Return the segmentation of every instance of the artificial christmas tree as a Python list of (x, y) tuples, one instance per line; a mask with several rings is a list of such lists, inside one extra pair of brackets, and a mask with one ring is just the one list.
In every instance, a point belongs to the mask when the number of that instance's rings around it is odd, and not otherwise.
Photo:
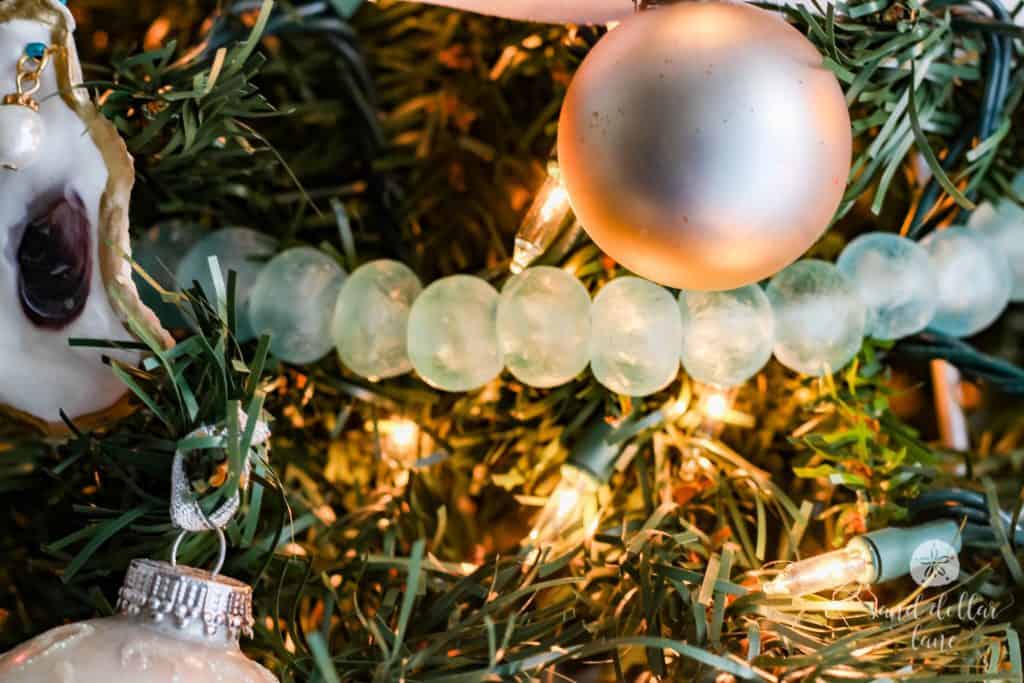
[[(53, 390), (62, 380), (3, 378), (13, 397), (49, 389), (65, 433), (57, 439), (14, 417), (0, 423), (0, 649), (8, 650), (55, 627), (113, 615), (121, 579), (139, 557), (209, 567), (220, 551), (217, 533), (180, 534), (223, 525), (226, 575), (253, 589), (253, 637), (241, 647), (281, 681), (678, 680), (1021, 680), (1016, 601), (1021, 589), (1021, 354), (1013, 250), (990, 246), (1014, 232), (1023, 151), (1013, 125), (1024, 83), (1017, 75), (1019, 31), (1002, 5), (876, 3), (759, 9), (821, 55), (808, 69), (840, 85), (850, 121), (853, 166), (829, 228), (796, 264), (738, 290), (704, 293), (731, 283), (670, 290), (628, 271), (590, 242), (574, 211), (581, 174), (602, 171), (594, 162), (560, 170), (554, 159), (563, 99), (593, 46), (677, 12), (666, 3), (476, 3), (462, 8), (506, 14), (510, 20), (433, 6), (388, 1), (115, 3), (70, 0), (85, 79), (77, 88), (118, 131), (136, 165), (130, 207), (135, 287), (163, 322), (159, 329), (128, 311), (126, 336), (69, 335), (68, 360), (86, 349), (129, 400), (119, 420), (89, 423), (59, 406), (103, 392)], [(652, 83), (650, 120), (634, 114), (637, 139), (649, 143), (676, 107)], [(32, 344), (0, 345), (8, 369), (39, 361)], [(616, 146), (614, 152), (662, 164), (670, 149)], [(761, 206), (762, 186), (729, 195), (742, 208)], [(683, 164), (645, 177), (684, 179), (691, 170)], [(723, 45), (750, 46), (722, 24)], [(0, 666), (0, 682), (17, 665), (15, 649)], [(6, 89), (16, 92), (18, 45)], [(754, 183), (736, 152), (736, 177)], [(640, 84), (608, 79), (611, 93)], [(29, 1), (7, 0), (0, 18)], [(59, 243), (37, 240), (41, 255)]]

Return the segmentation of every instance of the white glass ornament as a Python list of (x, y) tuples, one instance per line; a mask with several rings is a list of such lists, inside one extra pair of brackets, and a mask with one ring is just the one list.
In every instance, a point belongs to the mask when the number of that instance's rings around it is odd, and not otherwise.
[(119, 615), (55, 628), (0, 657), (0, 682), (12, 683), (278, 683), (274, 675), (242, 653), (237, 642), (241, 633), (252, 634), (251, 587), (232, 579), (185, 567), (138, 559), (131, 564), (118, 605)]
[(0, 167), (9, 171), (18, 171), (30, 167), (39, 157), (44, 135), (44, 126), (42, 117), (30, 107), (17, 104), (0, 105)]
[(423, 290), (421, 282), (414, 272), (404, 264), (391, 260), (378, 260), (363, 265), (356, 269), (341, 288), (333, 314), (332, 335), (342, 361), (353, 371), (372, 380), (394, 377), (409, 372), (412, 368), (407, 349), (407, 332), (409, 315), (413, 303)]
[(268, 259), (276, 253), (277, 239), (249, 228), (233, 227), (212, 232), (197, 242), (180, 262), (176, 274), (176, 280), (180, 289), (190, 289), (194, 282), (198, 282), (208, 300), (215, 306), (217, 298), (209, 263), (210, 256), (217, 256), (225, 287), (227, 284), (229, 270), (236, 272), (235, 300), (237, 315), (237, 336), (240, 341), (249, 341), (256, 336), (250, 325), (246, 312), (250, 294), (258, 275)]
[(724, 292), (704, 292), (682, 291), (678, 297), (682, 321), (682, 364), (687, 373), (697, 381), (729, 388), (741, 384), (757, 373), (771, 357), (774, 340), (774, 318), (770, 303), (761, 288), (756, 284)]
[(984, 330), (997, 319), (1009, 303), (1013, 278), (1007, 257), (992, 242), (979, 232), (960, 227), (952, 227), (928, 235), (921, 243), (929, 254), (938, 283), (938, 309), (929, 327), (945, 334), (956, 337), (970, 336)]
[(529, 386), (547, 388), (566, 383), (585, 369), (589, 361), (591, 327), (589, 294), (578, 279), (561, 269), (548, 266), (528, 268), (510, 279), (503, 288), (498, 308), (497, 329), (506, 367), (518, 379)]
[(967, 226), (978, 230), (995, 244), (1000, 251), (1007, 256), (1013, 277), (1013, 288), (1010, 301), (1019, 302), (1024, 301), (1024, 208), (1010, 200), (1004, 200), (995, 205), (987, 202), (980, 205), (972, 215)]
[(476, 390), (500, 375), (503, 360), (497, 335), (496, 322), (499, 294), (490, 284), (478, 278), (464, 275), (455, 275), (437, 281), (427, 287), (414, 303), (409, 318), (407, 339), (409, 355), (414, 367), (424, 381), (438, 389), (455, 392)]
[(837, 371), (853, 359), (861, 347), (866, 323), (866, 310), (853, 283), (831, 263), (809, 258), (794, 264), (773, 277), (765, 291), (775, 314), (775, 356), (785, 366), (795, 371), (814, 376), (820, 376)]
[[(133, 258), (140, 268), (165, 291), (173, 292), (179, 289), (174, 275), (185, 254), (204, 236), (204, 231), (197, 225), (181, 221), (167, 221), (140, 233), (132, 241)], [(164, 301), (159, 291), (138, 273), (133, 271), (133, 276), (142, 301), (154, 312), (166, 327), (181, 327), (187, 324), (179, 306)]]
[(755, 283), (793, 262), (824, 233), (842, 198), (850, 168), (852, 141), (849, 113), (841, 87), (813, 44), (779, 15), (745, 3), (679, 2), (631, 16), (597, 42), (573, 78), (559, 120), (558, 155), (563, 179), (579, 221), (596, 243), (612, 257), (639, 275), (668, 286), (704, 291), (730, 289)]
[(328, 354), (334, 343), (331, 333), (332, 312), (337, 302), (339, 292), (345, 279), (345, 273), (333, 258), (312, 247), (297, 247), (286, 251), (273, 258), (259, 274), (252, 288), (249, 303), (249, 319), (251, 328), (257, 336), (271, 335), (271, 353), (288, 363), (301, 364), (316, 362)]
[(621, 277), (606, 284), (594, 299), (592, 313), (591, 369), (602, 386), (620, 394), (639, 397), (652, 394), (668, 386), (677, 377), (679, 366), (679, 351), (682, 340), (682, 326), (676, 301), (667, 290), (649, 281), (635, 277)]
[(837, 261), (837, 266), (855, 285), (868, 313), (867, 334), (877, 339), (895, 340), (920, 332), (928, 325), (935, 313), (938, 299), (937, 280), (927, 252), (916, 242), (892, 233), (873, 232), (860, 236), (848, 244)]

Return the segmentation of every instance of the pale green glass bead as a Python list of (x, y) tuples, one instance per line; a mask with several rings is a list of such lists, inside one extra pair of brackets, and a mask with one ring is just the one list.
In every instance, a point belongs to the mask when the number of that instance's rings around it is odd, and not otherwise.
[(821, 260), (809, 259), (793, 264), (772, 278), (766, 291), (775, 315), (775, 357), (785, 366), (795, 371), (814, 376), (822, 376), (839, 370), (855, 357), (862, 345), (866, 322), (866, 310), (853, 283), (832, 264)]
[(984, 330), (998, 318), (1008, 305), (1013, 287), (1013, 276), (1008, 259), (998, 246), (978, 231), (960, 227), (952, 227), (928, 235), (920, 244), (928, 251), (938, 282), (938, 309), (929, 327), (954, 337), (967, 337)]
[(576, 278), (562, 269), (548, 266), (528, 268), (507, 282), (501, 293), (497, 316), (498, 333), (506, 367), (518, 379), (529, 386), (547, 388), (566, 383), (585, 369), (589, 361), (591, 326), (590, 312), (591, 302), (588, 292)]
[(252, 288), (264, 264), (276, 252), (277, 240), (269, 235), (246, 228), (235, 227), (218, 230), (207, 235), (194, 244), (177, 268), (176, 279), (180, 289), (190, 289), (196, 280), (209, 301), (214, 305), (217, 299), (209, 263), (210, 256), (216, 256), (226, 287), (229, 271), (236, 271), (235, 303), (237, 312), (237, 336), (240, 341), (248, 341), (256, 336), (249, 324), (248, 317), (245, 313)]
[(676, 301), (666, 289), (649, 281), (635, 277), (621, 277), (606, 284), (594, 299), (592, 314), (591, 367), (595, 376), (602, 385), (616, 393), (632, 396), (647, 396), (667, 387), (677, 377), (679, 366), (679, 351), (682, 340), (682, 326)]
[(354, 372), (372, 380), (394, 377), (408, 372), (413, 368), (407, 351), (408, 322), (412, 305), (423, 289), (421, 282), (414, 272), (404, 264), (391, 260), (378, 260), (363, 265), (354, 271), (341, 288), (333, 315), (332, 336), (342, 362)]
[(1015, 302), (1024, 302), (1024, 208), (1010, 200), (1001, 200), (995, 205), (987, 202), (982, 204), (974, 211), (968, 224), (970, 228), (978, 230), (996, 244), (998, 249), (1007, 256), (1013, 276), (1013, 290), (1010, 299)]
[(937, 305), (937, 281), (928, 253), (916, 242), (892, 233), (874, 232), (860, 236), (848, 244), (837, 261), (837, 266), (855, 285), (868, 313), (867, 333), (876, 339), (895, 340), (920, 332), (928, 325), (935, 313)]
[[(169, 221), (157, 225), (136, 235), (132, 241), (132, 257), (142, 270), (166, 291), (173, 292), (180, 289), (174, 275), (186, 254), (204, 235), (203, 230), (195, 224), (179, 221)], [(160, 293), (145, 278), (133, 270), (133, 278), (142, 300), (158, 317), (165, 327), (185, 327), (186, 321), (179, 306), (164, 301)]]
[(436, 281), (426, 288), (413, 304), (408, 323), (408, 352), (413, 366), (424, 381), (438, 389), (455, 392), (476, 390), (500, 375), (503, 361), (497, 335), (498, 292), (488, 283), (478, 278), (464, 275), (456, 275)]
[(759, 285), (752, 285), (728, 291), (716, 292), (682, 291), (678, 297), (683, 326), (682, 361), (685, 370), (693, 378), (701, 382), (726, 387), (742, 384), (758, 372), (771, 357), (774, 340), (774, 318), (769, 301)]
[(315, 362), (327, 355), (333, 346), (331, 334), (331, 313), (336, 303), (345, 275), (335, 260), (319, 250), (307, 247), (299, 247), (283, 252), (271, 260), (259, 275), (253, 287), (249, 305), (249, 317), (252, 328), (258, 335), (270, 334), (271, 338), (271, 352), (278, 358), (289, 363), (304, 364)]

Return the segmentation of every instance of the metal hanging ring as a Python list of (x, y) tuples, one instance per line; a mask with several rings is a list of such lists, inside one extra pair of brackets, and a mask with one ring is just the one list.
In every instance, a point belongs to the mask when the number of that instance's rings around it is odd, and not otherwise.
[[(172, 464), (170, 514), (173, 525), (181, 531), (174, 541), (171, 551), (171, 566), (177, 566), (177, 557), (182, 542), (188, 533), (212, 531), (217, 534), (219, 545), (218, 559), (210, 575), (217, 576), (223, 567), (226, 558), (227, 542), (223, 529), (238, 511), (241, 501), (241, 490), (250, 475), (252, 450), (261, 446), (265, 448), (270, 436), (270, 429), (261, 419), (254, 427), (248, 450), (245, 454), (238, 490), (218, 509), (207, 515), (194, 494), (185, 469), (186, 452), (179, 448), (175, 453)], [(227, 437), (227, 430), (222, 427), (204, 426), (191, 433), (189, 437)], [(247, 415), (239, 409), (238, 423), (241, 431), (245, 432), (247, 425)]]
[[(219, 575), (222, 569), (226, 559), (227, 543), (225, 535), (222, 529), (213, 526), (211, 530), (217, 534), (219, 545), (218, 555), (217, 560), (213, 568), (210, 572), (211, 576), (215, 577)], [(182, 530), (176, 538), (172, 546), (171, 552), (170, 563), (172, 567), (177, 567), (177, 558), (181, 543), (185, 538), (191, 532), (187, 530)]]
[[(236, 514), (241, 504), (240, 490), (250, 475), (251, 469), (251, 453), (246, 454), (240, 475), (239, 489), (219, 508), (207, 516), (194, 494), (185, 469), (186, 452), (179, 449), (175, 453), (172, 463), (172, 483), (170, 513), (172, 522), (177, 528), (197, 532), (226, 526)], [(265, 445), (271, 435), (265, 422), (259, 421), (254, 429), (250, 445), (250, 449)], [(226, 436), (226, 429), (204, 426), (194, 431), (190, 436)], [(245, 414), (240, 411), (239, 418), (239, 425), (244, 432), (247, 422)]]
[[(41, 86), (41, 74), (48, 64), (50, 59), (50, 50), (45, 50), (41, 58), (37, 59), (24, 54), (19, 60), (17, 64), (17, 80), (16, 82), (18, 94), (24, 97), (30, 96), (39, 90)], [(27, 88), (25, 82), (32, 83)]]

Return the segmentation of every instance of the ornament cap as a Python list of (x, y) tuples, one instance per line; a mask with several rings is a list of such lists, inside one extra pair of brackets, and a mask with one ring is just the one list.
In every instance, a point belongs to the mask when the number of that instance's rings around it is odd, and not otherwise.
[(118, 610), (121, 614), (167, 628), (184, 636), (207, 640), (237, 642), (242, 633), (251, 638), (253, 624), (251, 587), (239, 581), (186, 566), (145, 559), (132, 560), (119, 595)]

